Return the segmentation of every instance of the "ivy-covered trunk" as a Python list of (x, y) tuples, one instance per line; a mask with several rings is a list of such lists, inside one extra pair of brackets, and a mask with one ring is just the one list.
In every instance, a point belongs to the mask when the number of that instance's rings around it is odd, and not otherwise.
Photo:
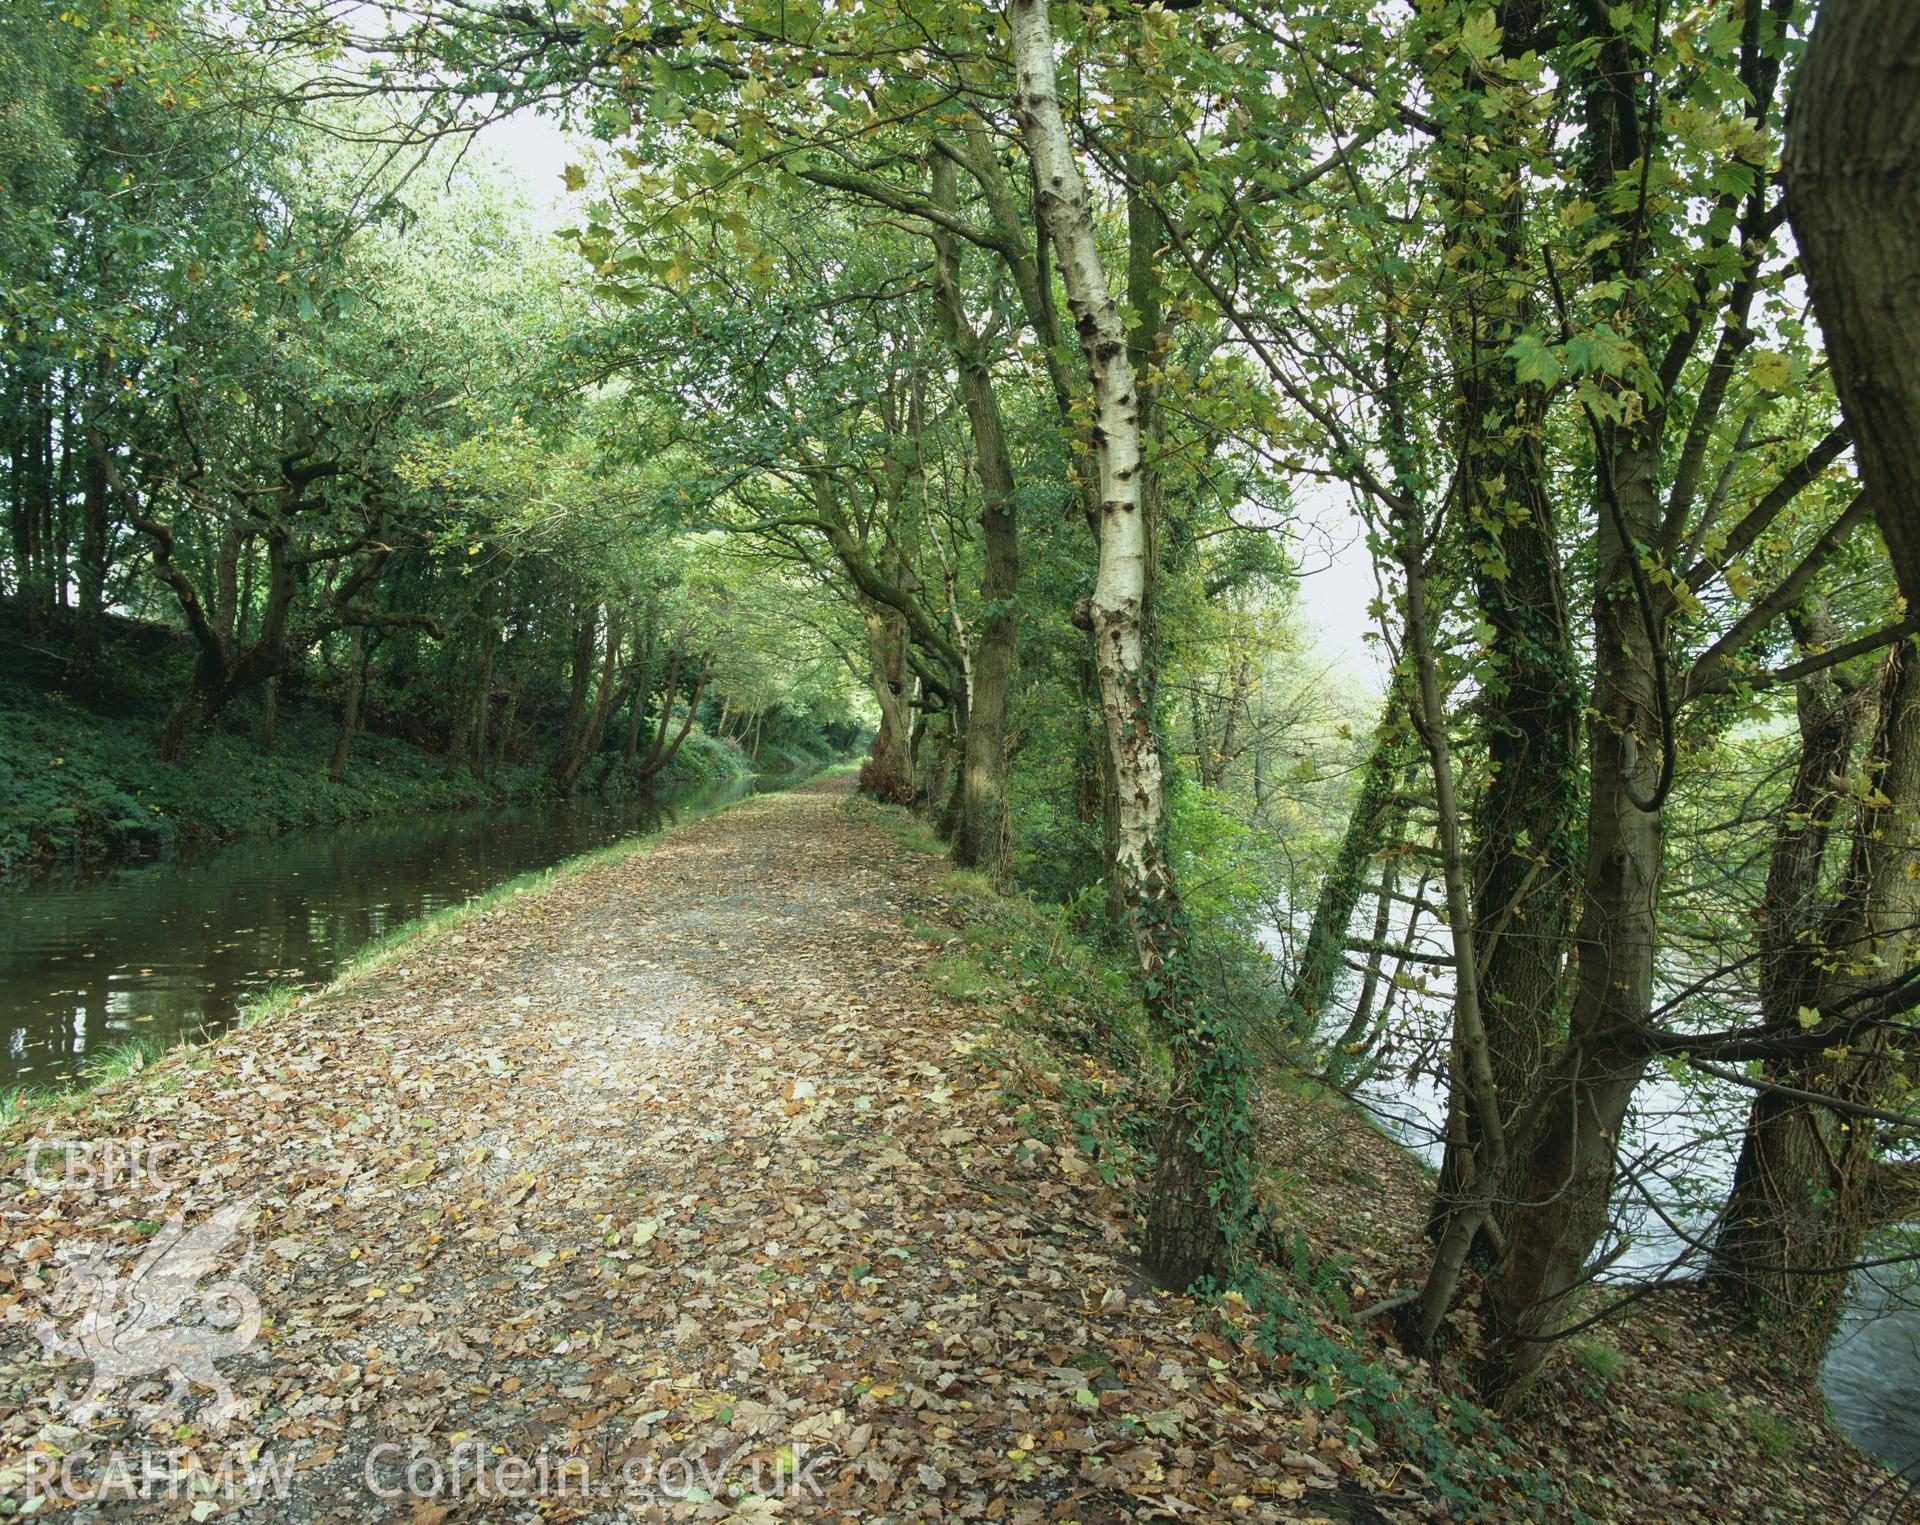
[[(1490, 679), (1484, 685), (1487, 778), (1471, 807), (1473, 906), (1480, 1000), (1501, 1108), (1509, 1112), (1536, 1089), (1560, 1019), (1577, 875), (1576, 830), (1581, 799), (1577, 738), (1582, 702), (1539, 435), (1544, 424), (1498, 352), (1525, 317), (1510, 313), (1507, 323), (1476, 335), (1462, 393), (1466, 418), (1462, 482), (1468, 504), (1476, 598), (1488, 631)], [(1485, 1122), (1468, 1086), (1452, 1090), (1445, 1154), (1436, 1193), (1434, 1228), (1443, 1231), (1449, 1196), (1475, 1170), (1471, 1156), (1485, 1147)], [(1510, 223), (1502, 238), (1502, 255), (1517, 259), (1520, 231)]]
[(1075, 615), (1090, 631), (1118, 809), (1116, 857), (1146, 1010), (1172, 1061), (1172, 1096), (1147, 1212), (1142, 1254), (1147, 1271), (1165, 1286), (1183, 1286), (1224, 1269), (1233, 1251), (1230, 1229), (1246, 1201), (1248, 1135), (1243, 1058), (1230, 1028), (1204, 1003), (1190, 961), (1186, 918), (1168, 849), (1162, 752), (1154, 723), (1153, 672), (1145, 623), (1151, 549), (1144, 507), (1141, 404), (1124, 326), (1109, 287), (1087, 195), (1057, 99), (1053, 34), (1045, 0), (1012, 0), (1008, 13), (1016, 74), (1014, 106), (1036, 176), (1040, 214), (1052, 239), (1091, 382), (1099, 506), (1099, 560), (1094, 592)]
[(1550, 1347), (1538, 1337), (1555, 1327), (1607, 1220), (1621, 1127), (1648, 1058), (1637, 1036), (1651, 1009), (1663, 841), (1660, 790), (1663, 721), (1656, 691), (1656, 665), (1663, 661), (1634, 592), (1633, 560), (1658, 524), (1657, 446), (1643, 441), (1614, 450), (1603, 460), (1594, 617), (1596, 672), (1590, 736), (1591, 778), (1577, 976), (1567, 1034), (1526, 1112), (1509, 1129), (1513, 1167), (1505, 1187), (1505, 1250), (1487, 1293), (1495, 1349), (1487, 1385), (1501, 1392), (1531, 1376)]
[[(1544, 449), (1549, 401), (1543, 387), (1519, 381), (1508, 349), (1540, 320), (1534, 304), (1539, 258), (1528, 224), (1529, 123), (1502, 87), (1508, 64), (1537, 48), (1548, 13), (1536, 0), (1500, 0), (1493, 11), (1500, 30), (1500, 57), (1482, 66), (1458, 49), (1434, 50), (1430, 67), (1436, 95), (1473, 101), (1477, 109), (1456, 112), (1436, 154), (1436, 183), (1447, 248), (1446, 264), (1462, 287), (1447, 339), (1458, 394), (1458, 497), (1463, 542), (1488, 656), (1480, 700), (1486, 749), (1486, 781), (1472, 801), (1469, 824), (1480, 1001), (1500, 1106), (1508, 1112), (1537, 1087), (1562, 1003), (1577, 867), (1575, 840), (1581, 790), (1577, 769), (1582, 697), (1567, 608)], [(1449, 1202), (1473, 1172), (1486, 1130), (1469, 1085), (1451, 1088), (1445, 1150), (1430, 1228), (1444, 1234)]]

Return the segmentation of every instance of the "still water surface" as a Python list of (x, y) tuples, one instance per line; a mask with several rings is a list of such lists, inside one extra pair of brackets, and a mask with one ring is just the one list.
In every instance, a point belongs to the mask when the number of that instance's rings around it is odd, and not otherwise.
[(385, 818), (248, 839), (202, 852), (104, 872), (55, 872), (0, 887), (0, 1090), (68, 1081), (104, 1050), (141, 1036), (169, 1043), (230, 1024), (240, 1008), (275, 984), (318, 986), (364, 944), (402, 923), (472, 897), (517, 874), (547, 867), (618, 838), (651, 832), (752, 792), (748, 782), (614, 800), (595, 799)]

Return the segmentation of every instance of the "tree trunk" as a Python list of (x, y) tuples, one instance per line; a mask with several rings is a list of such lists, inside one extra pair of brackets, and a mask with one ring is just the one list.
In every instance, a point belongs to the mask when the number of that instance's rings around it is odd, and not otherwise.
[(573, 759), (580, 743), (592, 677), (600, 611), (599, 604), (591, 604), (579, 611), (573, 635), (568, 702), (563, 720), (560, 743), (549, 771), (551, 778), (564, 790), (571, 786), (573, 775)]
[(1324, 877), (1306, 940), (1287, 999), (1286, 1020), (1297, 1037), (1310, 1042), (1318, 1030), (1343, 964), (1350, 925), (1374, 856), (1398, 830), (1402, 809), (1399, 799), (1400, 772), (1406, 761), (1405, 701), (1397, 689), (1391, 693), (1334, 863)]
[(495, 630), (490, 620), (480, 675), (472, 711), (473, 740), (467, 750), (466, 763), (470, 777), (477, 781), (483, 779), (485, 759), (487, 755), (494, 668), (498, 643)]
[(679, 653), (676, 653), (669, 688), (662, 694), (660, 728), (652, 755), (642, 769), (641, 778), (645, 780), (655, 777), (669, 766), (692, 728), (696, 712), (712, 672), (712, 656), (707, 656), (689, 699), (686, 714), (670, 745), (662, 746), (673, 704), (673, 690), (680, 667)]
[[(1464, 392), (1470, 432), (1465, 487), (1476, 498), (1474, 522), (1484, 540), (1472, 553), (1478, 607), (1491, 630), (1492, 666), (1498, 677), (1487, 697), (1487, 783), (1475, 802), (1472, 824), (1476, 929), (1481, 995), (1497, 1094), (1509, 1110), (1537, 1091), (1561, 1015), (1577, 859), (1575, 829), (1580, 798), (1577, 737), (1581, 698), (1538, 437), (1504, 362), (1480, 356)], [(1476, 1150), (1485, 1133), (1469, 1090), (1453, 1094), (1448, 1137)], [(1450, 1142), (1436, 1189), (1434, 1229), (1444, 1233), (1447, 1200), (1462, 1180), (1464, 1160)]]
[(1479, 1149), (1464, 1163), (1430, 1273), (1409, 1325), (1416, 1345), (1430, 1346), (1448, 1309), (1471, 1246), (1491, 1208), (1495, 1190), (1506, 1163), (1506, 1130), (1496, 1092), (1491, 1044), (1479, 1000), (1475, 932), (1443, 696), (1432, 645), (1424, 544), (1425, 527), (1411, 507), (1402, 510), (1400, 556), (1406, 580), (1405, 644), (1417, 696), (1413, 725), (1426, 751), (1433, 780), (1442, 873), (1454, 961), (1454, 1058), (1483, 1125)]
[[(957, 865), (982, 867), (999, 879), (1009, 868), (1010, 840), (1006, 793), (1006, 718), (1016, 653), (1019, 552), (1014, 476), (1002, 416), (984, 346), (967, 317), (960, 285), (960, 258), (953, 236), (936, 231), (934, 293), (942, 333), (955, 359), (963, 405), (968, 416), (982, 492), (981, 511), (983, 570), (980, 592), (982, 611), (975, 624), (962, 767), (962, 806), (951, 852)], [(950, 211), (956, 206), (953, 164), (938, 154), (933, 159), (934, 202)]]
[(1053, 241), (1091, 382), (1099, 501), (1099, 562), (1094, 593), (1076, 614), (1090, 629), (1118, 801), (1117, 855), (1146, 1011), (1169, 1051), (1173, 1077), (1171, 1105), (1147, 1213), (1142, 1257), (1149, 1274), (1164, 1285), (1182, 1286), (1226, 1268), (1249, 1191), (1244, 1063), (1234, 1032), (1203, 1003), (1189, 958), (1186, 920), (1167, 844), (1163, 760), (1154, 722), (1153, 679), (1144, 623), (1151, 540), (1142, 500), (1142, 410), (1124, 327), (1107, 283), (1089, 201), (1057, 99), (1053, 34), (1045, 0), (1012, 0), (1008, 13), (1016, 75), (1014, 107), (1035, 172), (1041, 214)]
[(18, 574), (21, 599), (27, 611), (30, 629), (39, 629), (53, 601), (53, 567), (51, 525), (52, 484), (49, 463), (49, 438), (51, 422), (46, 403), (47, 385), (45, 371), (37, 371), (26, 378), (22, 416), (23, 439), (17, 477), (23, 512), (27, 523), (27, 555)]
[(448, 729), (446, 745), (443, 752), (442, 777), (447, 780), (452, 778), (469, 751), (478, 685), (474, 676), (456, 675), (451, 684), (451, 694), (448, 700)]
[(92, 661), (99, 654), (101, 625), (105, 614), (105, 590), (110, 558), (110, 497), (104, 466), (91, 449), (80, 452), (81, 524), (76, 632), (76, 646), (82, 659)]
[(8, 445), (9, 479), (8, 507), (15, 599), (22, 611), (28, 608), (34, 553), (32, 516), (29, 510), (28, 471), (28, 439), (25, 365), (10, 369), (6, 413), (10, 426)]
[(606, 648), (599, 686), (574, 770), (576, 780), (599, 753), (615, 690), (624, 631), (624, 617), (619, 611), (610, 608), (607, 617)]
[(969, 727), (965, 702), (957, 701), (945, 711), (946, 733), (933, 766), (929, 767), (924, 799), (930, 810), (936, 802), (943, 801), (934, 817), (937, 834), (944, 840), (951, 842), (959, 832), (965, 803), (964, 753), (966, 737)]
[(657, 619), (657, 610), (650, 604), (644, 617), (636, 629), (629, 660), (631, 669), (631, 698), (622, 750), (623, 765), (630, 767), (636, 763), (640, 737), (651, 686)]
[(330, 780), (338, 782), (343, 775), (348, 758), (352, 740), (358, 725), (360, 702), (364, 678), (365, 628), (357, 625), (351, 628), (339, 729), (328, 770)]
[(498, 640), (497, 606), (499, 585), (490, 579), (480, 593), (471, 616), (480, 647), (478, 664), (468, 680), (460, 684), (452, 700), (449, 733), (443, 776), (450, 779), (464, 766), (475, 779), (481, 776), (485, 747), (494, 658)]
[(1651, 543), (1659, 523), (1657, 440), (1615, 449), (1603, 463), (1601, 496), (1614, 502), (1600, 513), (1594, 622), (1595, 678), (1589, 746), (1591, 784), (1587, 817), (1587, 857), (1577, 941), (1578, 965), (1567, 1036), (1525, 1115), (1511, 1126), (1513, 1166), (1502, 1223), (1507, 1244), (1487, 1295), (1496, 1349), (1485, 1381), (1496, 1392), (1515, 1387), (1538, 1369), (1548, 1347), (1538, 1337), (1554, 1328), (1606, 1223), (1621, 1127), (1648, 1059), (1643, 1045), (1632, 1037), (1651, 1011), (1663, 842), (1661, 809), (1655, 802), (1662, 750), (1654, 642), (1633, 592), (1632, 561), (1640, 553), (1618, 533), (1623, 526), (1638, 544)]
[[(1498, 1097), (1509, 1110), (1535, 1091), (1560, 1018), (1577, 870), (1578, 740), (1582, 704), (1543, 446), (1547, 405), (1541, 387), (1520, 384), (1505, 351), (1516, 337), (1534, 327), (1539, 254), (1527, 230), (1528, 186), (1514, 156), (1488, 153), (1481, 116), (1471, 108), (1450, 119), (1458, 125), (1441, 139), (1435, 173), (1451, 279), (1464, 283), (1448, 337), (1458, 393), (1460, 522), (1478, 610), (1486, 623), (1490, 673), (1479, 702), (1486, 714), (1487, 781), (1472, 804), (1471, 835), (1480, 994)], [(1453, 1092), (1431, 1228), (1436, 1238), (1445, 1231), (1446, 1205), (1462, 1183), (1466, 1152), (1482, 1147), (1483, 1129), (1468, 1087)], [(1488, 96), (1505, 64), (1478, 70), (1456, 49), (1433, 53), (1433, 89), (1456, 100), (1483, 99), (1495, 121), (1508, 107)], [(1535, 47), (1547, 15), (1538, 0), (1499, 0), (1495, 10), (1504, 58), (1516, 60)]]
[(203, 654), (197, 657), (186, 687), (170, 709), (156, 744), (156, 756), (163, 762), (178, 762), (189, 738), (207, 724), (216, 712), (220, 669)]
[(492, 765), (492, 776), (497, 780), (501, 768), (507, 761), (512, 740), (522, 683), (517, 677), (509, 689), (497, 733)]
[(622, 750), (622, 763), (631, 767), (636, 761), (641, 729), (644, 716), (647, 693), (647, 687), (643, 684), (636, 688), (629, 707)]
[(277, 706), (279, 677), (275, 675), (265, 680), (262, 693), (259, 745), (263, 751), (270, 751), (274, 746), (277, 717)]
[(895, 610), (869, 602), (865, 612), (873, 692), (882, 717), (871, 746), (869, 760), (860, 770), (860, 787), (878, 799), (910, 806), (914, 802), (915, 780), (911, 741), (912, 729), (907, 657), (907, 620)]
[[(216, 628), (192, 582), (174, 561), (175, 538), (169, 525), (157, 520), (121, 475), (103, 441), (97, 436), (90, 442), (112, 491), (124, 501), (130, 525), (152, 541), (152, 572), (172, 592), (198, 649), (188, 686), (164, 724), (156, 749), (161, 761), (176, 761), (189, 735), (218, 716), (232, 700), (258, 686), (274, 684), (288, 662), (287, 627), (302, 580), (291, 551), (289, 530), (278, 524), (267, 533), (268, 586), (257, 638), (242, 649), (225, 640)], [(264, 700), (261, 747), (271, 747), (275, 695), (270, 687)], [(288, 478), (288, 488), (296, 510), (302, 486), (319, 474)]]
[(229, 648), (239, 640), (238, 617), (241, 602), (239, 571), (244, 539), (238, 525), (228, 525), (223, 530), (216, 557), (213, 625)]
[(1920, 608), (1920, 300), (1916, 300), (1915, 271), (1920, 268), (1920, 8), (1910, 0), (1824, 0), (1796, 75), (1783, 157), (1791, 225), (1866, 489), (1873, 494), (1880, 525), (1909, 607)]

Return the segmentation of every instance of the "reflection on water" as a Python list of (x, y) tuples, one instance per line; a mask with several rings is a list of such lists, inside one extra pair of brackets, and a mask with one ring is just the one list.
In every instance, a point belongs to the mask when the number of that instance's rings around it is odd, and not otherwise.
[(615, 839), (647, 832), (743, 795), (751, 786), (737, 782), (654, 797), (584, 800), (380, 819), (250, 839), (201, 853), (103, 873), (57, 873), (0, 888), (0, 1089), (68, 1080), (99, 1051), (139, 1036), (167, 1042), (227, 1024), (242, 1005), (276, 983), (316, 986), (366, 942), (407, 921), (474, 896), (514, 875), (548, 866)]

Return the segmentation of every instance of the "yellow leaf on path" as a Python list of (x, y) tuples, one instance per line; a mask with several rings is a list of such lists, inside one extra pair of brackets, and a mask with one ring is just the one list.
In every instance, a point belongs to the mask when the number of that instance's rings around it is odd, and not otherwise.
[(725, 1392), (713, 1391), (695, 1392), (687, 1401), (687, 1407), (697, 1418), (710, 1419), (733, 1406), (735, 1399)]

